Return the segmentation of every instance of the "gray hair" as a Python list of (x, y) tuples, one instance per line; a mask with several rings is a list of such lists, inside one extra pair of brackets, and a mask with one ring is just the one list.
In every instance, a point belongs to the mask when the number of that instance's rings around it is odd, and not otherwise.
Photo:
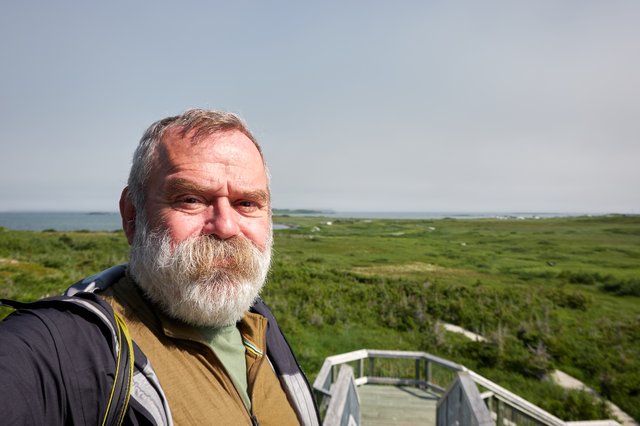
[(171, 129), (179, 129), (181, 138), (193, 131), (191, 142), (195, 143), (213, 134), (236, 130), (247, 136), (254, 144), (258, 150), (263, 161), (267, 175), (267, 183), (270, 179), (262, 151), (256, 140), (244, 122), (235, 114), (226, 112), (201, 109), (190, 109), (180, 115), (164, 118), (152, 124), (144, 133), (134, 153), (132, 165), (128, 179), (129, 197), (137, 211), (142, 213), (145, 201), (145, 190), (155, 162), (157, 158), (157, 148), (167, 131)]

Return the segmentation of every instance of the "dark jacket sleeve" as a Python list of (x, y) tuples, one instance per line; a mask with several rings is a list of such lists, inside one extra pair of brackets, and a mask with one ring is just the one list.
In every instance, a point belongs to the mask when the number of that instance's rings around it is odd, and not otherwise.
[(15, 425), (54, 425), (71, 424), (80, 425), (101, 423), (112, 384), (115, 367), (111, 347), (111, 334), (105, 334), (106, 330), (88, 318), (86, 313), (66, 309), (47, 308), (34, 310), (18, 310), (0, 323), (0, 423)]

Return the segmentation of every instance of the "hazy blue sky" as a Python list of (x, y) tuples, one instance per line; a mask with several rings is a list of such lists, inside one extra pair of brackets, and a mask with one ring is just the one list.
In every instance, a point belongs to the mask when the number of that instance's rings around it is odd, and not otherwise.
[(640, 2), (608, 0), (402, 1), (340, 1), (132, 2), (24, 1), (0, 4), (0, 210), (115, 210), (137, 140), (151, 122), (194, 106), (231, 110), (245, 119), (262, 144), (272, 172), (274, 206), (282, 208), (329, 208), (339, 210), (415, 211), (489, 211), (640, 212)]

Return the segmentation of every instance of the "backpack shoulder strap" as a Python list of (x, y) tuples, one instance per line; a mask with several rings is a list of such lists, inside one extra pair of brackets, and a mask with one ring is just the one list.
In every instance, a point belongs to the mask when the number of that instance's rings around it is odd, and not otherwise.
[(34, 311), (45, 308), (69, 309), (70, 305), (75, 309), (80, 308), (87, 312), (110, 330), (113, 340), (113, 348), (116, 366), (113, 384), (110, 393), (106, 411), (103, 416), (101, 426), (118, 426), (122, 425), (128, 406), (134, 371), (134, 353), (133, 344), (124, 321), (112, 310), (110, 306), (93, 294), (79, 293), (75, 296), (58, 296), (27, 303), (3, 299), (0, 299), (0, 305), (22, 310), (29, 310)]
[(116, 370), (107, 408), (102, 422), (102, 426), (113, 425), (119, 426), (123, 423), (128, 407), (133, 382), (134, 368), (134, 354), (133, 343), (124, 320), (118, 314), (114, 312), (114, 316), (117, 328), (117, 340), (119, 343), (119, 349), (116, 358)]
[[(172, 426), (173, 424), (169, 405), (156, 373), (145, 355), (128, 333), (125, 322), (108, 306), (110, 312), (112, 312), (118, 329), (116, 335), (120, 342), (119, 348), (126, 351), (118, 355), (117, 362), (119, 366), (110, 399), (109, 410), (105, 415), (105, 421), (104, 425), (121, 424), (128, 405), (134, 411), (145, 419), (143, 423)], [(127, 264), (122, 264), (110, 268), (84, 279), (69, 287), (65, 293), (70, 296), (89, 297), (96, 297), (101, 303), (107, 305), (104, 301), (89, 293), (99, 293), (119, 281), (126, 274)], [(110, 418), (116, 418), (118, 423), (113, 423)]]
[(107, 269), (79, 281), (67, 289), (64, 294), (68, 296), (72, 296), (82, 292), (87, 292), (92, 293), (99, 292), (104, 290), (118, 281), (126, 274), (127, 264), (120, 264)]

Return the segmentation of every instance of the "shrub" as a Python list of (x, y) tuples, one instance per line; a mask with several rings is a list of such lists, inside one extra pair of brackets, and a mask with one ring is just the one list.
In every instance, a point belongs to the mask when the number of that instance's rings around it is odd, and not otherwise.
[(604, 401), (584, 391), (574, 390), (558, 390), (551, 395), (546, 395), (545, 399), (539, 403), (541, 407), (566, 421), (585, 420), (594, 420), (610, 418), (611, 414)]
[(569, 291), (568, 291), (561, 288), (548, 291), (548, 296), (557, 306), (565, 308), (586, 311), (591, 302), (591, 298), (584, 294), (579, 292)]
[(612, 282), (606, 282), (601, 285), (600, 288), (602, 291), (612, 293), (618, 296), (640, 296), (640, 279), (636, 278), (636, 279), (614, 281)]

